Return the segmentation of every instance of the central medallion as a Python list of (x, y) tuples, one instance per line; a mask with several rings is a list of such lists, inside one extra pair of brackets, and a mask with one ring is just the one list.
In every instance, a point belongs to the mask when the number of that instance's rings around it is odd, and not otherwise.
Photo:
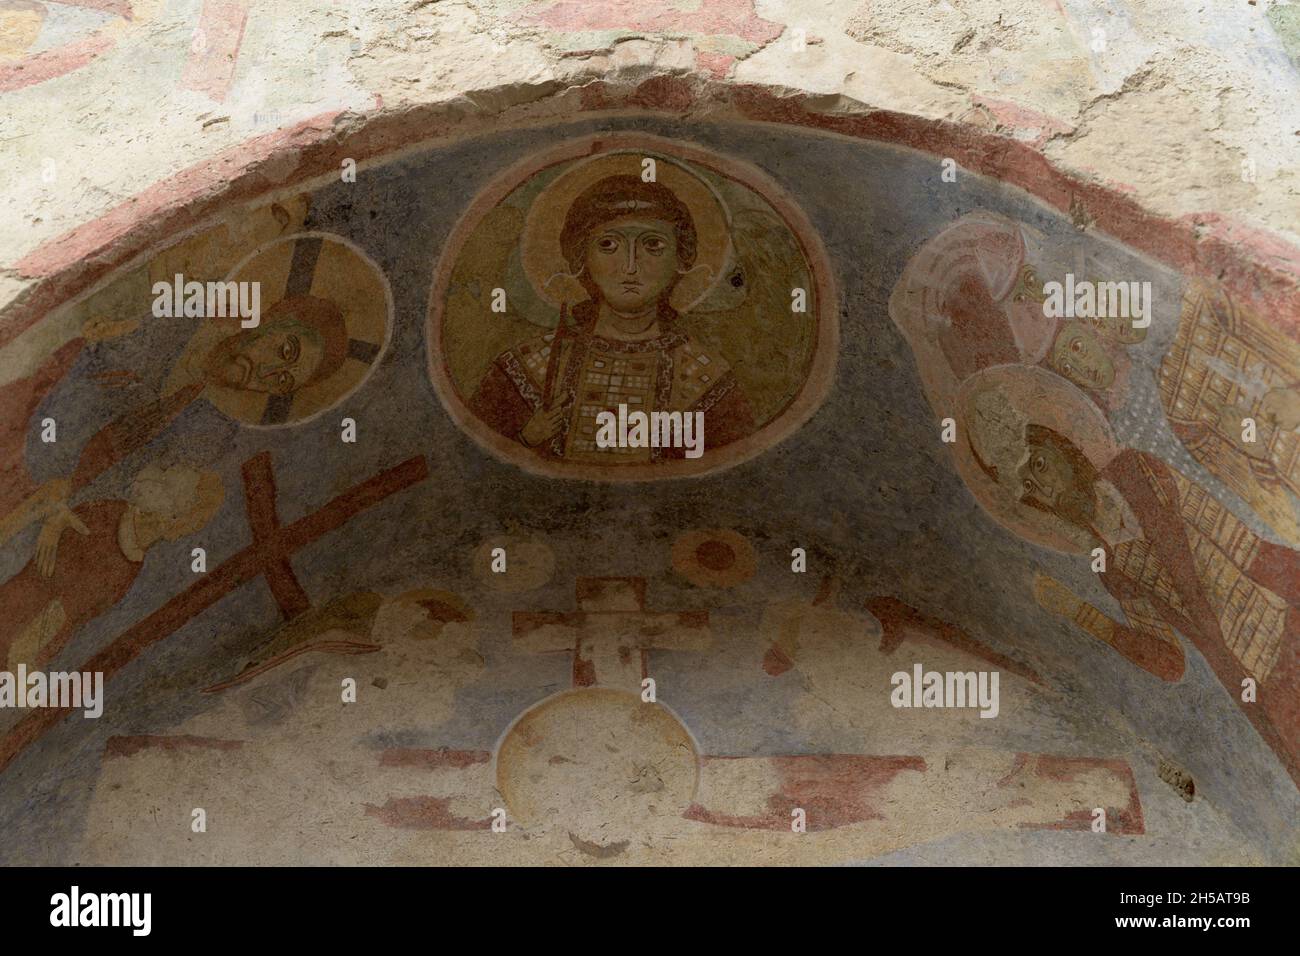
[(825, 397), (833, 372), (838, 337), (834, 294), (824, 252), (803, 215), (761, 171), (700, 149), (642, 135), (611, 135), (567, 144), (506, 171), (473, 202), (446, 246), (435, 280), (429, 327), (431, 373), (440, 397), (456, 421), (495, 455), (539, 474), (589, 479), (638, 480), (706, 473), (753, 457), (797, 428)]

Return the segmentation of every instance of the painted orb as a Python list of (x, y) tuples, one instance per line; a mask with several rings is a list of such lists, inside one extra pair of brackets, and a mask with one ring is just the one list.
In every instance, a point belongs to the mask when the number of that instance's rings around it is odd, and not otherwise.
[(699, 776), (699, 752), (686, 726), (663, 705), (643, 702), (637, 694), (608, 688), (583, 688), (555, 694), (526, 711), (505, 734), (497, 753), (497, 783), (512, 818), (527, 827), (555, 826), (582, 840), (604, 846), (645, 836), (650, 821), (680, 818), (694, 800)]

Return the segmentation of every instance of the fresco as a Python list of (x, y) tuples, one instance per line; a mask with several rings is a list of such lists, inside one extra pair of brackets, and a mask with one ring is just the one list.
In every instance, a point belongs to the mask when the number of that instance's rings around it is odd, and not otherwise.
[[(6, 603), (17, 612), (4, 646), (10, 671), (23, 662), (45, 663), (88, 621), (119, 602), (132, 586), (146, 552), (157, 541), (192, 536), (207, 524), (225, 497), (219, 474), (185, 465), (151, 462), (139, 470), (125, 499), (91, 500), (72, 508), (69, 501), (125, 459), (147, 455), (147, 447), (195, 402), (206, 401), (234, 421), (257, 427), (283, 427), (318, 414), (362, 383), (386, 343), (391, 307), (383, 277), (344, 241), (300, 232), (255, 250), (232, 270), (232, 282), (256, 277), (268, 294), (267, 309), (257, 328), (242, 328), (239, 318), (212, 318), (200, 323), (162, 379), (160, 390), (114, 418), (87, 439), (70, 474), (37, 484), (23, 472), (26, 429), (19, 427), (42, 396), (37, 390), (64, 375), (87, 335), (66, 344), (36, 374), (3, 387), (5, 408), (16, 412), (6, 451), (5, 517), (0, 521), (7, 539), (36, 524), (40, 527), (35, 558), (3, 585)], [(96, 316), (88, 322), (92, 339), (129, 329), (136, 323)], [(134, 375), (128, 369), (112, 369), (97, 374), (110, 383)]]
[(0, 92), (37, 84), (81, 68), (113, 49), (122, 36), (141, 33), (139, 28), (157, 17), (161, 6), (158, 0), (110, 0), (103, 2), (84, 0), (4, 0), (0, 5)]
[(910, 340), (934, 411), (956, 416), (962, 438), (953, 445), (954, 463), (974, 496), (1003, 526), (1037, 544), (1072, 553), (1095, 555), (1099, 547), (1111, 560), (1098, 577), (1123, 609), (1126, 622), (1113, 619), (1047, 575), (1035, 578), (1038, 602), (1165, 681), (1182, 677), (1184, 653), (1175, 632), (1196, 643), (1234, 695), (1247, 677), (1262, 687), (1261, 705), (1244, 708), (1296, 778), (1300, 779), (1299, 615), (1300, 554), (1287, 545), (1295, 540), (1295, 389), (1286, 384), (1300, 365), (1297, 343), (1233, 306), (1227, 293), (1202, 283), (1189, 286), (1174, 342), (1159, 367), (1160, 398), (1173, 432), (1198, 462), (1246, 500), (1284, 544), (1257, 535), (1199, 483), (1153, 454), (1119, 444), (1108, 419), (1137, 369), (1125, 352), (1147, 336), (1139, 321), (1096, 315), (1064, 321), (1044, 316), (1043, 282), (1022, 229), (1009, 220), (976, 213), (943, 230), (916, 253), (891, 299), (891, 315)]
[[(0, 712), (0, 783), (0, 822), (17, 826), (5, 862), (561, 863), (858, 863), (911, 852), (962, 861), (1293, 861), (1297, 788), (1294, 344), (1233, 296), (1092, 233), (999, 184), (971, 176), (949, 190), (929, 155), (757, 123), (677, 122), (629, 114), (424, 145), (238, 206), (165, 243), (0, 347), (0, 583), (4, 664), (103, 672), (108, 703), (97, 721), (55, 709)], [(1149, 324), (1046, 316), (1047, 284), (1065, 275), (1150, 284)], [(620, 407), (705, 416), (704, 449), (599, 446), (596, 417)], [(260, 283), (261, 321), (154, 314), (153, 287), (184, 279)], [(921, 672), (998, 675), (997, 703), (930, 706), (919, 689)], [(917, 697), (900, 701), (893, 684), (916, 672)], [(1257, 442), (1242, 442), (1237, 416), (1257, 419)], [(206, 834), (189, 829), (193, 809), (206, 810)]]
[[(785, 218), (762, 193), (777, 194), (758, 170), (742, 171), (736, 162), (647, 138), (622, 136), (574, 144), (509, 173), (474, 204), (444, 253), (433, 295), (431, 369), (448, 410), (493, 451), (530, 469), (559, 476), (643, 478), (706, 470), (753, 454), (807, 417), (828, 388), (837, 339), (835, 305), (823, 254), (798, 210), (785, 204)], [(692, 463), (680, 447), (606, 448), (597, 446), (597, 414), (622, 405), (641, 412), (704, 413), (709, 430), (700, 460)]]

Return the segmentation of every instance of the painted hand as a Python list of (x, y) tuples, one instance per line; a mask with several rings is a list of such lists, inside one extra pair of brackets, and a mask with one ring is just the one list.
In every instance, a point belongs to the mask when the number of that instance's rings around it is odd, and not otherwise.
[(52, 576), (56, 565), (57, 551), (60, 537), (65, 529), (71, 527), (83, 536), (90, 534), (87, 526), (67, 507), (65, 503), (48, 519), (42, 527), (37, 539), (37, 567), (40, 574), (47, 578)]
[(33, 523), (44, 521), (61, 510), (70, 491), (70, 482), (66, 479), (54, 479), (46, 482), (24, 500), (22, 504), (0, 520), (0, 544), (4, 543)]
[(521, 432), (521, 437), (524, 443), (531, 447), (535, 447), (550, 439), (559, 431), (568, 408), (567, 403), (562, 403), (551, 408), (537, 411), (530, 419)]

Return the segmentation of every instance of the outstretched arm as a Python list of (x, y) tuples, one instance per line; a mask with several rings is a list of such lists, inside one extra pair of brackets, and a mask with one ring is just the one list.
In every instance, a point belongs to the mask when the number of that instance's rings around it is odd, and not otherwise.
[(1151, 603), (1143, 598), (1121, 598), (1121, 605), (1130, 623), (1126, 625), (1110, 618), (1099, 609), (1080, 598), (1059, 582), (1048, 576), (1036, 573), (1034, 584), (1035, 598), (1043, 608), (1070, 620), (1095, 638), (1111, 646), (1127, 659), (1161, 679), (1172, 681), (1181, 678), (1184, 668), (1184, 654), (1176, 635)]

